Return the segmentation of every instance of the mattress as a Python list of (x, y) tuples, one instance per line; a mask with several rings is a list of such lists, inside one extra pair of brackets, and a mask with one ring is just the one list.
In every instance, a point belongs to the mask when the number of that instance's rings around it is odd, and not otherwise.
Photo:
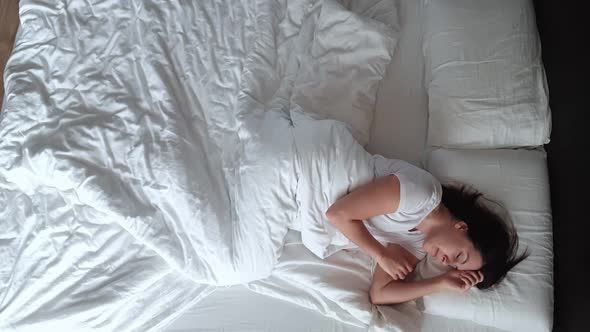
[[(92, 6), (21, 0), (22, 33), (7, 71), (7, 98), (0, 129), (0, 159), (2, 163), (0, 209), (2, 240), (0, 274), (0, 326), (9, 330), (34, 331), (44, 327), (71, 331), (80, 326), (104, 330), (265, 331), (337, 331), (382, 330), (497, 331), (471, 322), (420, 314), (412, 304), (378, 308), (369, 304), (366, 290), (371, 276), (367, 255), (342, 253), (321, 261), (295, 239), (288, 250), (280, 246), (300, 214), (294, 196), (295, 190), (309, 190), (293, 174), (305, 168), (297, 154), (301, 137), (313, 136), (292, 98), (293, 86), (298, 84), (297, 62), (313, 42), (301, 17), (324, 19), (327, 37), (336, 32), (330, 28), (351, 28), (339, 18), (352, 18), (333, 0), (316, 16), (313, 1), (273, 3), (260, 0), (243, 1), (231, 7), (213, 3), (171, 3), (99, 1)], [(423, 81), (423, 58), (421, 54), (421, 8), (418, 1), (401, 0), (399, 10), (401, 36), (378, 93), (368, 151), (420, 164), (426, 139), (427, 99)], [(362, 17), (354, 16), (381, 49), (353, 47), (348, 60), (372, 53), (383, 61), (397, 37), (388, 36), (387, 27)], [(345, 277), (314, 286), (314, 280), (327, 281), (322, 269)], [(189, 49), (185, 45), (203, 45), (211, 39), (220, 47)], [(340, 123), (342, 138), (360, 146)], [(371, 70), (350, 72), (368, 74), (370, 83), (381, 77)], [(329, 296), (348, 296), (357, 302), (342, 303)], [(286, 21), (279, 15), (287, 4), (291, 10)], [(376, 69), (372, 61), (352, 64)], [(379, 11), (372, 6), (364, 11), (379, 16)], [(334, 150), (348, 151), (347, 146), (334, 144)], [(372, 100), (364, 97), (362, 106), (373, 106)], [(234, 39), (236, 28), (243, 32), (242, 39)], [(194, 15), (204, 13), (205, 20), (193, 20)], [(314, 287), (335, 287), (323, 293)], [(296, 253), (290, 262), (284, 252)], [(275, 278), (279, 272), (293, 279)], [(355, 176), (341, 171), (343, 179)], [(246, 286), (220, 287), (240, 283)]]
[[(428, 101), (423, 81), (424, 59), (421, 52), (421, 6), (418, 1), (408, 0), (401, 0), (399, 10), (401, 36), (385, 77), (381, 82), (375, 107), (375, 114), (367, 151), (391, 158), (406, 160), (420, 166), (425, 145), (427, 131)], [(236, 331), (337, 331), (348, 332), (365, 331), (367, 327), (362, 327), (323, 316), (316, 311), (291, 303), (254, 292), (242, 286), (219, 289), (183, 313), (166, 331)], [(422, 331), (501, 331), (462, 320), (455, 320), (433, 315), (423, 315), (422, 320)]]

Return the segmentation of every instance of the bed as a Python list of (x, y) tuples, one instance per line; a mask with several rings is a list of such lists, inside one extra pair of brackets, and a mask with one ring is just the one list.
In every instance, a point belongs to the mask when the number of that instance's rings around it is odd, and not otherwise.
[[(500, 1), (492, 5), (459, 1), (334, 1), (207, 3), (164, 3), (156, 1), (102, 2), (90, 5), (21, 0), (21, 24), (14, 53), (7, 66), (5, 100), (1, 124), (2, 198), (2, 260), (0, 316), (4, 329), (22, 331), (52, 328), (65, 330), (274, 331), (447, 330), (451, 331), (552, 330), (553, 313), (551, 213), (545, 151), (551, 125), (532, 5), (529, 1)], [(348, 188), (366, 180), (371, 161), (368, 152), (422, 165), (441, 180), (470, 182), (504, 203), (532, 256), (512, 271), (502, 286), (489, 293), (473, 291), (464, 297), (446, 293), (394, 307), (372, 307), (367, 297), (371, 261), (356, 250), (338, 252), (323, 260), (318, 257), (317, 210), (343, 190), (327, 189), (320, 198), (304, 181), (314, 176), (332, 181), (318, 186)], [(426, 260), (415, 276), (424, 277), (437, 267)], [(355, 167), (327, 166), (326, 155)], [(494, 18), (481, 27), (471, 14)], [(477, 109), (483, 118), (460, 112), (465, 109)], [(456, 44), (459, 56), (443, 47)], [(456, 30), (455, 21), (467, 25)], [(487, 44), (491, 53), (479, 52)], [(456, 84), (458, 77), (470, 85)]]

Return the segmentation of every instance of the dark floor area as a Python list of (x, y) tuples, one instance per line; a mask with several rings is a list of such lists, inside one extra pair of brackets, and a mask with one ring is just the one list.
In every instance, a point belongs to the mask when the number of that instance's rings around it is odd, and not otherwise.
[(3, 73), (6, 62), (11, 52), (14, 43), (15, 37), (19, 22), (18, 11), (18, 0), (0, 0), (0, 106), (2, 103), (4, 94)]

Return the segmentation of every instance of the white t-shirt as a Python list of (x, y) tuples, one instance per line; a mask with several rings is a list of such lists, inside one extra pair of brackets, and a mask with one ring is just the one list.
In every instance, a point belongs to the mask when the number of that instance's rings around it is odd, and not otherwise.
[(374, 172), (375, 178), (391, 175), (395, 175), (399, 179), (400, 187), (400, 200), (398, 209), (394, 213), (377, 216), (365, 221), (365, 225), (371, 234), (379, 241), (385, 243), (397, 243), (421, 260), (425, 255), (422, 249), (425, 235), (418, 231), (409, 231), (418, 225), (441, 202), (442, 194), (442, 186), (436, 178), (426, 171), (402, 160), (388, 159), (379, 155), (374, 155)]

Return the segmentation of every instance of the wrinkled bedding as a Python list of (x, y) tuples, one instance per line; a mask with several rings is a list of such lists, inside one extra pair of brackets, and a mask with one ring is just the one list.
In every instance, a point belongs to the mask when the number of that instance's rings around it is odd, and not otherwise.
[[(322, 27), (322, 39), (369, 18), (373, 29), (357, 29), (363, 36), (344, 48), (325, 49), (326, 55), (348, 61), (375, 53), (387, 61), (395, 47), (394, 27), (385, 24), (396, 13), (392, 1), (371, 1), (360, 7), (332, 0), (314, 1), (166, 2), (145, 0), (82, 2), (23, 0), (20, 4), (21, 26), (13, 55), (6, 68), (6, 94), (0, 127), (0, 326), (2, 330), (36, 330), (40, 328), (144, 331), (160, 329), (184, 308), (214, 291), (216, 286), (240, 284), (268, 277), (276, 264), (289, 228), (301, 228), (302, 209), (296, 195), (303, 190), (313, 191), (313, 185), (300, 179), (314, 165), (306, 165), (300, 138), (309, 136), (313, 128), (293, 122), (293, 115), (311, 111), (296, 103), (301, 58), (309, 58), (316, 24)], [(370, 63), (359, 62), (347, 79), (372, 82), (385, 72)], [(343, 187), (352, 186), (360, 176), (341, 174)], [(305, 99), (317, 109), (330, 100)], [(364, 90), (358, 104), (372, 102)], [(351, 169), (351, 173), (367, 174), (367, 168)], [(355, 123), (345, 124), (356, 136)], [(318, 168), (327, 178), (330, 169)], [(330, 82), (316, 77), (328, 89)], [(354, 110), (371, 110), (371, 104)]]

